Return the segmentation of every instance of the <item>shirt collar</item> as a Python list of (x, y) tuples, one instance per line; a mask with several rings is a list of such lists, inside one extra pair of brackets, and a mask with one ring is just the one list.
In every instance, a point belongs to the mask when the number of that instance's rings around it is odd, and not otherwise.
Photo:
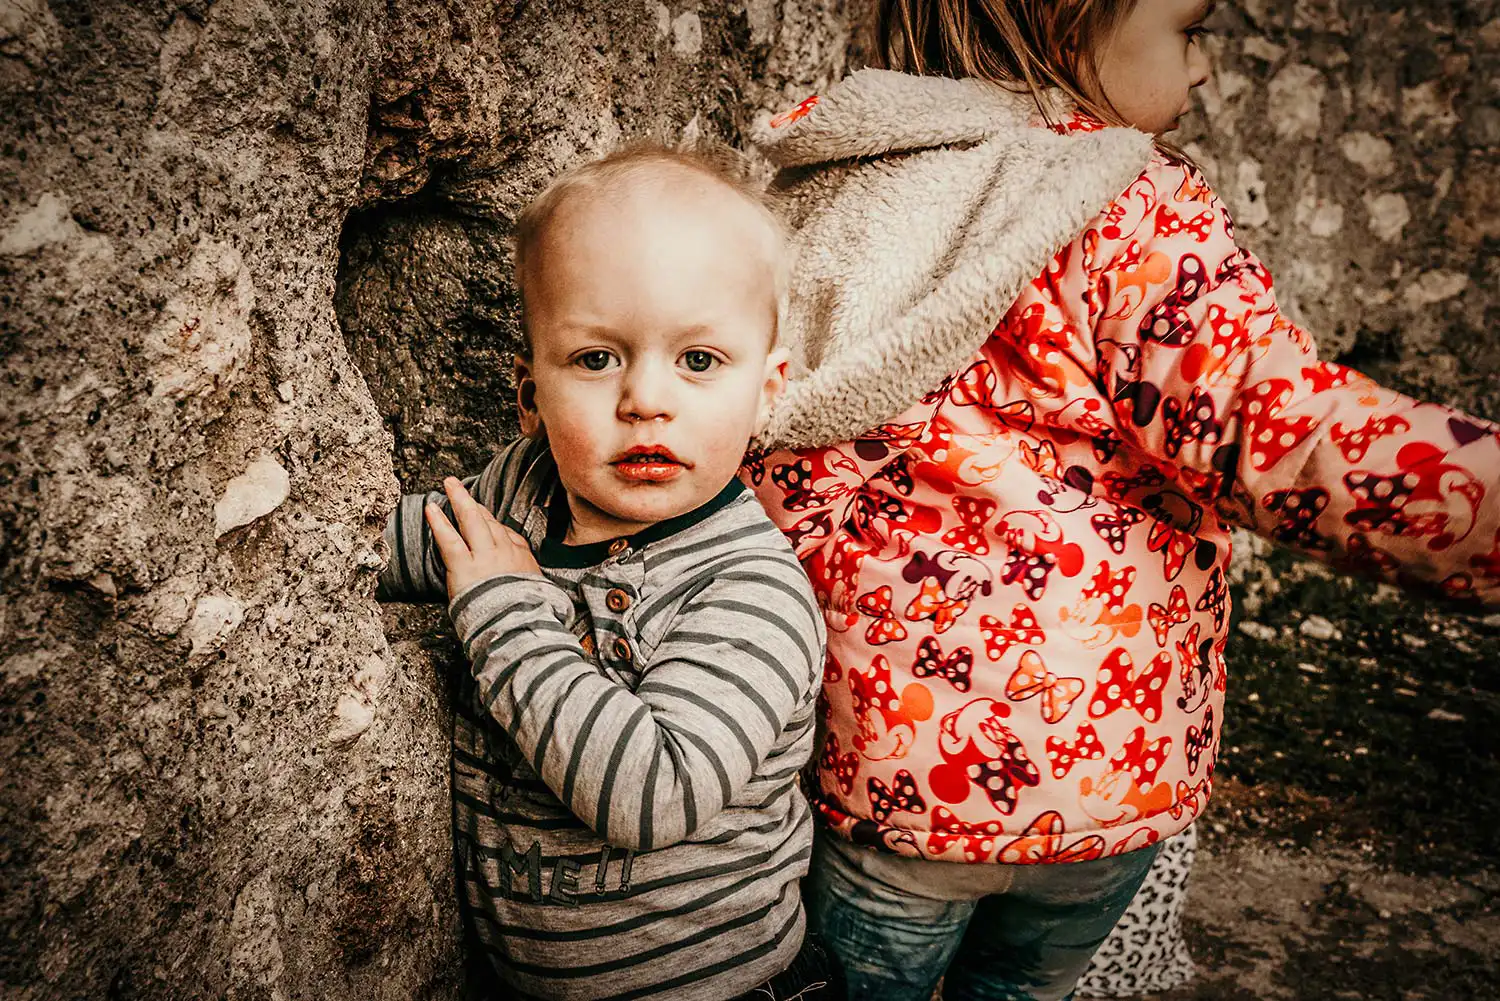
[(571, 518), (565, 491), (558, 482), (547, 504), (548, 512), (546, 535), (537, 550), (536, 558), (540, 566), (578, 569), (596, 566), (629, 549), (639, 549), (671, 537), (703, 521), (728, 505), (747, 490), (742, 481), (736, 476), (719, 493), (695, 509), (653, 524), (634, 534), (581, 545), (570, 545), (563, 542)]

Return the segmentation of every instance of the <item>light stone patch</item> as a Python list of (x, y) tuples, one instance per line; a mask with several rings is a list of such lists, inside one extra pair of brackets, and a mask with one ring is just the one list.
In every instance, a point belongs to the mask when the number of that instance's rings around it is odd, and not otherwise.
[(151, 394), (152, 398), (177, 400), (221, 394), (240, 379), (253, 346), (249, 318), (255, 299), (251, 278), (237, 249), (206, 241), (195, 250), (185, 273), (181, 290), (164, 307), (148, 341), (151, 351), (158, 357)]
[(1258, 228), (1268, 224), (1270, 217), (1266, 197), (1266, 185), (1262, 175), (1262, 166), (1257, 160), (1246, 158), (1237, 165), (1231, 199), (1234, 209), (1234, 219), (1237, 225), (1243, 228)]
[(251, 462), (244, 471), (229, 482), (215, 506), (215, 538), (220, 537), (234, 528), (249, 524), (278, 508), (289, 496), (289, 474), (274, 458), (264, 455)]
[(1214, 80), (1219, 95), (1225, 101), (1231, 101), (1250, 90), (1252, 82), (1248, 76), (1226, 69), (1215, 73)]
[(1393, 171), (1393, 157), (1391, 144), (1387, 140), (1362, 131), (1346, 133), (1340, 140), (1340, 151), (1346, 159), (1359, 167), (1370, 177), (1385, 177)]
[(64, 36), (63, 28), (50, 10), (47, 0), (0, 0), (0, 56), (6, 57), (0, 63), (0, 87), (15, 86), (30, 82), (38, 72), (45, 69), (48, 55), (59, 46)]
[(1320, 72), (1314, 67), (1299, 64), (1288, 66), (1277, 73), (1268, 86), (1268, 111), (1278, 134), (1285, 138), (1315, 138), (1321, 130), (1322, 102), (1327, 89)]
[(1439, 131), (1445, 132), (1453, 128), (1459, 120), (1453, 109), (1451, 100), (1443, 95), (1439, 81), (1429, 81), (1415, 87), (1404, 89), (1401, 94), (1401, 120), (1403, 125), (1410, 127), (1420, 125)]
[(1365, 204), (1369, 217), (1369, 230), (1382, 242), (1390, 243), (1399, 239), (1405, 227), (1411, 218), (1410, 210), (1404, 197), (1397, 193), (1384, 193), (1376, 196), (1366, 196)]
[(1337, 234), (1342, 228), (1344, 217), (1344, 207), (1335, 200), (1318, 197), (1315, 192), (1309, 191), (1302, 194), (1294, 208), (1294, 217), (1297, 223), (1314, 237), (1327, 238)]
[(230, 934), (233, 941), (230, 957), (231, 998), (280, 998), (284, 996), (275, 986), (285, 972), (285, 960), (279, 938), (280, 928), (275, 896), (269, 873), (263, 871), (254, 877), (240, 892), (236, 899), (230, 922)]
[(1470, 285), (1468, 276), (1460, 273), (1443, 270), (1433, 270), (1421, 274), (1405, 289), (1402, 295), (1403, 301), (1408, 308), (1418, 309), (1451, 299), (1461, 294)]
[(43, 192), (35, 205), (18, 213), (0, 235), (0, 257), (26, 256), (53, 245), (71, 246), (80, 259), (111, 256), (112, 250), (110, 240), (102, 234), (86, 232), (72, 216), (68, 200), (57, 192)]
[(772, 42), (776, 36), (777, 21), (775, 0), (745, 0), (744, 7), (751, 34), (751, 44), (762, 45)]
[(218, 650), (243, 621), (246, 608), (239, 600), (227, 594), (205, 594), (197, 600), (185, 637), (191, 641), (191, 656), (200, 656)]
[(1349, 23), (1339, 9), (1339, 0), (1296, 0), (1292, 18), (1292, 28), (1297, 29), (1342, 34), (1347, 34), (1349, 30)]
[(696, 12), (686, 11), (671, 23), (674, 53), (680, 57), (689, 58), (697, 56), (701, 50), (703, 40), (701, 20)]
[(374, 710), (356, 695), (348, 691), (339, 696), (328, 732), (328, 741), (335, 746), (346, 746), (352, 743), (372, 726), (374, 718)]
[(1245, 55), (1263, 60), (1269, 63), (1277, 63), (1285, 54), (1285, 48), (1269, 41), (1262, 36), (1255, 35), (1246, 39), (1242, 46), (1242, 50)]

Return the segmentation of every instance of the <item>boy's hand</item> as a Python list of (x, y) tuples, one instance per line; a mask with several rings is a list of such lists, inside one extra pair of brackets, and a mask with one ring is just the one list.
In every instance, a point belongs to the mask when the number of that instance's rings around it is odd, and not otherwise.
[(447, 589), (450, 601), (472, 585), (499, 575), (519, 573), (541, 573), (525, 539), (499, 523), (492, 513), (474, 500), (458, 479), (449, 476), (443, 484), (458, 524), (458, 531), (453, 527), (438, 505), (429, 503), (425, 509), (425, 515), (446, 568)]

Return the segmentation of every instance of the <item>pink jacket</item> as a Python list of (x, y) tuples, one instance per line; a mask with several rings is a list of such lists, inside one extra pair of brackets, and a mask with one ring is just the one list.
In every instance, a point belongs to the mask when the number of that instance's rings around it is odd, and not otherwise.
[[(1042, 863), (1084, 860), (1143, 847), (1186, 827), (1208, 802), (1223, 716), (1231, 524), (1368, 574), (1431, 583), (1452, 597), (1500, 603), (1500, 435), (1494, 425), (1384, 389), (1353, 370), (1317, 359), (1313, 340), (1280, 313), (1265, 266), (1237, 245), (1226, 209), (1196, 170), (1159, 155), (1044, 266), (966, 361), (904, 410), (848, 441), (758, 452), (744, 474), (797, 549), (820, 597), (830, 631), (817, 805), (832, 829), (856, 841), (927, 858), (971, 862)], [(1074, 117), (1060, 131), (1094, 133), (1099, 125)], [(820, 113), (812, 100), (779, 127)]]

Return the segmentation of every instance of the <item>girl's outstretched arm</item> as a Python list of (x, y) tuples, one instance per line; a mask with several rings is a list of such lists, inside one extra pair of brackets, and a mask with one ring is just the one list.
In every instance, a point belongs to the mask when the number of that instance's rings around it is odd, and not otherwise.
[(1313, 339), (1280, 313), (1268, 271), (1254, 256), (1238, 248), (1226, 209), (1194, 170), (1159, 159), (1082, 240), (1093, 282), (1091, 310), (1099, 377), (1107, 385), (1122, 431), (1142, 450), (1176, 471), (1195, 499), (1270, 538), (1363, 572), (1391, 579), (1436, 584), (1448, 595), (1500, 604), (1500, 427), (1448, 407), (1413, 400), (1337, 363), (1318, 361)]

